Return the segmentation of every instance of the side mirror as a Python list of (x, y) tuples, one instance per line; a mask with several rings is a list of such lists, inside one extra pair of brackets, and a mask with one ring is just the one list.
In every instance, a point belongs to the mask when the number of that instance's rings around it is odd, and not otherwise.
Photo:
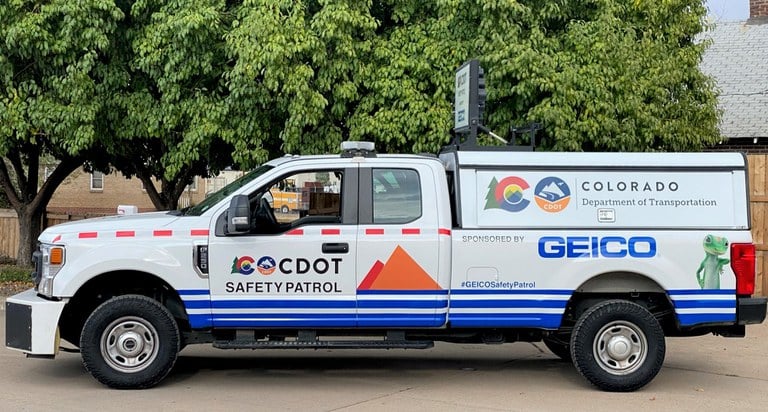
[(225, 234), (242, 234), (250, 231), (250, 205), (248, 197), (245, 195), (237, 195), (232, 198), (229, 208), (228, 207), (225, 229)]

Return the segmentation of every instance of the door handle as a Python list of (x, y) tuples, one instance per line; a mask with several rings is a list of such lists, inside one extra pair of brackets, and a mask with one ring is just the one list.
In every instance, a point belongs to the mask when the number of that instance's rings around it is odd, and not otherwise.
[(322, 243), (322, 253), (326, 253), (345, 254), (349, 252), (349, 247), (348, 243)]

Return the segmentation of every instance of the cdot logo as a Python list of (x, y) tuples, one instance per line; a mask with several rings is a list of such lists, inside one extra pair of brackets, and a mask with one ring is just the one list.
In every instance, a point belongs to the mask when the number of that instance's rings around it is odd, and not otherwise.
[(272, 257), (268, 256), (262, 256), (258, 261), (256, 265), (257, 269), (263, 275), (270, 275), (275, 272), (276, 268), (276, 261)]
[(569, 186), (561, 179), (557, 177), (551, 176), (543, 179), (537, 184), (534, 191), (535, 195), (535, 200), (538, 206), (543, 210), (550, 213), (558, 213), (564, 210), (570, 202), (571, 194)]
[(499, 181), (494, 177), (489, 184), (486, 199), (485, 210), (499, 208), (511, 212), (518, 212), (523, 210), (529, 205), (530, 201), (526, 198), (528, 189), (530, 188), (529, 184), (523, 179), (515, 176), (506, 177)]
[(233, 261), (231, 272), (233, 274), (238, 273), (244, 275), (249, 275), (253, 273), (255, 269), (253, 265), (254, 261), (253, 257), (247, 256), (238, 257), (236, 256)]

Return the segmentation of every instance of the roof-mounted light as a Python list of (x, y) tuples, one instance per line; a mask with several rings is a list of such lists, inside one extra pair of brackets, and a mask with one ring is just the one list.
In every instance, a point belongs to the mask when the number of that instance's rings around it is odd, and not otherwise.
[(341, 152), (341, 157), (376, 157), (375, 146), (373, 142), (357, 141), (345, 141), (341, 143), (342, 154)]

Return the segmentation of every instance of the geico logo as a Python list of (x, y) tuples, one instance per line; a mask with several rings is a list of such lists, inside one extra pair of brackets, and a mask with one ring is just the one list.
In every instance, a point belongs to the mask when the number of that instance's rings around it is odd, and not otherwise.
[(538, 254), (544, 258), (623, 258), (628, 256), (635, 258), (650, 258), (655, 256), (657, 248), (655, 239), (651, 237), (640, 236), (627, 238), (615, 236), (599, 237), (552, 237), (540, 237), (538, 244)]
[(305, 258), (285, 258), (279, 261), (279, 268), (282, 273), (287, 274), (305, 274), (311, 272), (311, 271), (318, 274), (325, 274), (329, 272), (333, 274), (339, 274), (339, 268), (342, 258), (331, 258), (330, 261), (323, 258), (319, 258), (312, 261)]

